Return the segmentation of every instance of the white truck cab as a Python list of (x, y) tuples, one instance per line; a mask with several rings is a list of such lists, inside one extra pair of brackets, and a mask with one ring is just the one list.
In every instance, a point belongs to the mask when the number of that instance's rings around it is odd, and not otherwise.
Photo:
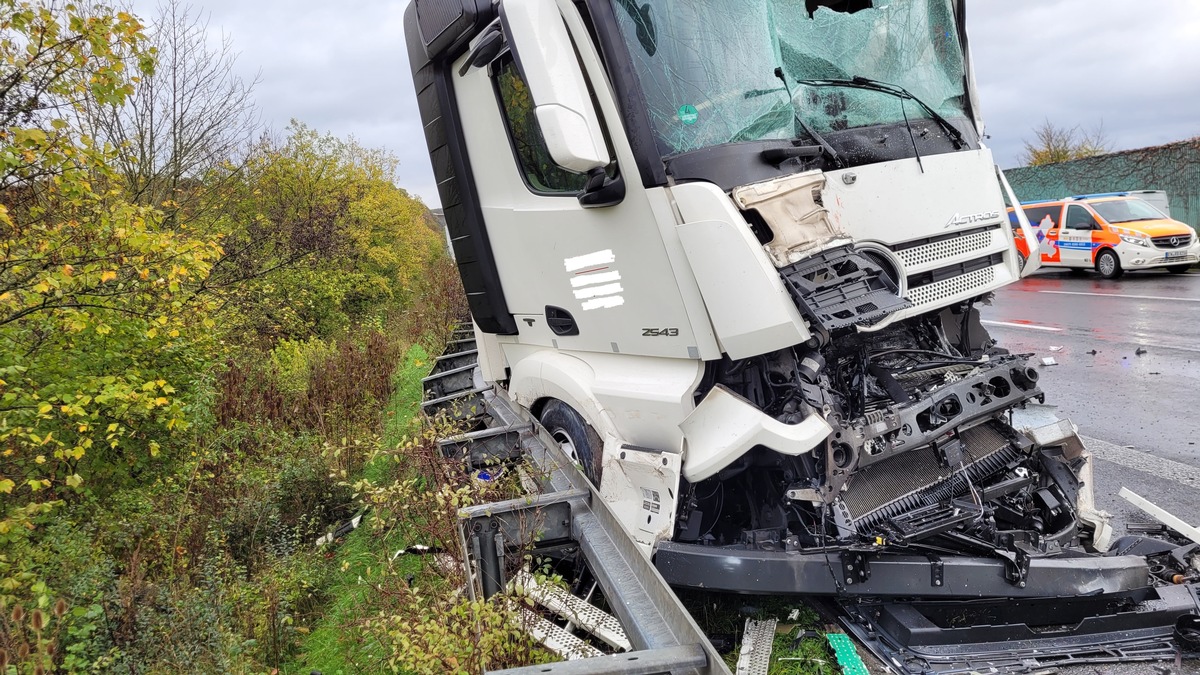
[[(1020, 358), (1003, 356), (988, 364), (990, 345), (973, 319), (973, 301), (1018, 278), (1018, 263), (994, 161), (984, 145), (963, 25), (964, 3), (954, 0), (872, 2), (744, 0), (515, 0), (439, 3), (416, 1), (408, 10), (410, 57), (448, 228), (478, 332), (483, 374), (558, 430), (647, 549), (678, 534), (699, 486), (767, 453), (799, 463), (771, 479), (776, 492), (834, 504), (853, 471), (921, 445), (1037, 392)], [(910, 377), (948, 364), (986, 382), (999, 377), (1007, 394), (982, 407), (944, 402), (935, 422), (915, 423), (936, 401), (919, 390), (964, 380)], [(875, 362), (874, 341), (900, 356)], [(621, 465), (657, 463), (652, 476)], [(643, 489), (660, 495), (661, 504), (644, 504)], [(735, 539), (746, 524), (721, 534)], [(725, 527), (706, 523), (709, 536)]]
[(414, 0), (406, 14), (407, 44), (448, 232), (475, 323), (481, 375), (534, 415), (575, 459), (667, 582), (676, 586), (759, 594), (838, 595), (847, 628), (901, 672), (992, 670), (1000, 654), (1021, 670), (1042, 657), (1080, 663), (1176, 653), (1169, 641), (1177, 622), (1197, 612), (1189, 549), (1168, 541), (1124, 541), (1107, 556), (1113, 530), (1093, 508), (1088, 453), (1068, 421), (1037, 422), (1028, 402), (1045, 399), (1027, 357), (1000, 349), (982, 327), (976, 305), (1021, 274), (1013, 231), (1035, 242), (1035, 232), (1019, 208), (1010, 226), (1002, 194), (1017, 203), (984, 144), (960, 0)]

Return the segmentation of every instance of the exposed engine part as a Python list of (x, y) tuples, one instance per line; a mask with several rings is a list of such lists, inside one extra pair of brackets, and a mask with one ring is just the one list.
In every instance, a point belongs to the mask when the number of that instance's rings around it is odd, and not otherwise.
[(749, 359), (711, 364), (700, 396), (719, 385), (780, 422), (790, 426), (822, 417), (831, 430), (824, 443), (809, 452), (758, 445), (724, 467), (715, 466), (685, 492), (677, 539), (723, 545), (737, 543), (786, 551), (867, 542), (920, 543), (1015, 555), (1014, 550), (1025, 545), (1037, 552), (1073, 539), (1078, 525), (1072, 506), (1079, 481), (1067, 465), (1047, 467), (1031, 442), (1002, 421), (1008, 410), (1040, 395), (1036, 373), (1024, 357), (997, 350), (980, 324), (973, 302), (935, 314), (912, 318), (876, 332), (858, 333), (842, 330), (829, 344), (809, 344)]

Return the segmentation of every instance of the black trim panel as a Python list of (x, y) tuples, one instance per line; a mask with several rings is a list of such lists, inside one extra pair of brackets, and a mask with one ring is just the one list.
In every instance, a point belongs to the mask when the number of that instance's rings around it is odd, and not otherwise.
[[(444, 212), (448, 232), (473, 319), (482, 331), (493, 334), (514, 335), (518, 333), (517, 324), (506, 303), (473, 178), (453, 89), (451, 62), (457, 55), (452, 51), (431, 59), (426, 56), (417, 22), (415, 1), (405, 11), (405, 34), (418, 104), (424, 127), (427, 145)], [(458, 47), (460, 53), (465, 44), (463, 40)]]

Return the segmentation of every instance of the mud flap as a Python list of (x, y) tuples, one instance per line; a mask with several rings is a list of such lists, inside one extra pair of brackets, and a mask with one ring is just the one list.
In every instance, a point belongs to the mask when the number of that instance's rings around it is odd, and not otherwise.
[(670, 538), (673, 533), (681, 469), (681, 458), (679, 454), (624, 444), (606, 453), (600, 495), (647, 556), (659, 541)]

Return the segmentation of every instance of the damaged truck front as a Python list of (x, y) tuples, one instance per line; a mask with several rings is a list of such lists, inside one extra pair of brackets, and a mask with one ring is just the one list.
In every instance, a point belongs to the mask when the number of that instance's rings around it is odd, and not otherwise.
[(1088, 454), (1069, 423), (1039, 418), (1038, 372), (1024, 355), (1009, 353), (987, 335), (977, 308), (1020, 273), (1004, 202), (1007, 185), (983, 142), (961, 0), (486, 0), (415, 0), (405, 18), (414, 78), (450, 236), (476, 323), (482, 376), (533, 412), (576, 458), (671, 584), (737, 592), (833, 595), (851, 629), (878, 654), (905, 669), (941, 671), (1175, 656), (1177, 625), (1195, 615), (1193, 546), (1167, 538), (1114, 540), (1103, 514), (1094, 512)]

